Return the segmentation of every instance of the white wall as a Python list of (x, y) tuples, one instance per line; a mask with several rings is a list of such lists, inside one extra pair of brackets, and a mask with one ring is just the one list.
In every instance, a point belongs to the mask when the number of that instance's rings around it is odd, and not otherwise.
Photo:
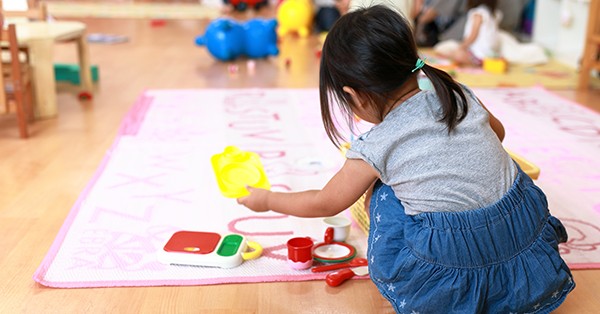
[(27, 0), (3, 0), (2, 3), (3, 9), (7, 10), (8, 11), (22, 11), (27, 10), (28, 6), (28, 4)]
[(536, 4), (532, 40), (550, 51), (555, 59), (563, 63), (578, 69), (580, 59), (583, 53), (587, 25), (589, 6), (589, 0), (537, 0)]

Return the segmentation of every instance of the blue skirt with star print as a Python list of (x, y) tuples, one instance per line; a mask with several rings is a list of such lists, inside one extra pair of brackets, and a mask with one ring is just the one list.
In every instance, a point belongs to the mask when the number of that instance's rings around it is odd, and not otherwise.
[(550, 215), (545, 195), (526, 174), (519, 170), (516, 180), (504, 197), (494, 204), (484, 208), (461, 212), (437, 212), (408, 215), (390, 187), (377, 181), (370, 204), (370, 224), (368, 256), (370, 276), (384, 297), (388, 299), (397, 313), (547, 313), (557, 308), (575, 286), (571, 273), (558, 251), (558, 244), (567, 240), (565, 228), (558, 219)]

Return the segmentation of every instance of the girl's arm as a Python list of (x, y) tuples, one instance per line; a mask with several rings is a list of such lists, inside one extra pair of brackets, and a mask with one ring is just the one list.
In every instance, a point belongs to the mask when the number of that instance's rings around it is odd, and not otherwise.
[(489, 122), (492, 129), (496, 134), (501, 142), (502, 142), (505, 136), (505, 130), (502, 123), (487, 109), (483, 103), (479, 98), (477, 98), (482, 107), (488, 112), (489, 118)]
[(238, 203), (258, 212), (262, 212), (270, 210), (280, 213), (301, 217), (323, 217), (332, 216), (346, 209), (359, 199), (377, 178), (378, 174), (372, 167), (363, 160), (355, 159), (347, 159), (343, 166), (330, 180), (322, 190), (311, 190), (299, 192), (274, 192), (258, 188), (248, 187), (250, 195), (238, 199)]
[(471, 32), (469, 33), (468, 37), (464, 38), (462, 43), (461, 44), (462, 47), (466, 49), (471, 46), (476, 39), (477, 39), (482, 22), (482, 18), (481, 14), (476, 13), (471, 16), (473, 20)]

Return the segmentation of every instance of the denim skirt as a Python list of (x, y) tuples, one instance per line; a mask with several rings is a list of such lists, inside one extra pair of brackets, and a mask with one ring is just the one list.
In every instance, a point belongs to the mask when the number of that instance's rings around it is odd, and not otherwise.
[(403, 207), (389, 186), (377, 181), (370, 203), (370, 224), (368, 254), (370, 276), (382, 295), (390, 301), (397, 313), (547, 313), (557, 308), (575, 286), (571, 273), (558, 251), (558, 244), (567, 240), (565, 228), (558, 219), (550, 215), (545, 195), (526, 174), (519, 170), (516, 180), (508, 192), (497, 202), (487, 207), (461, 212), (437, 212), (406, 215)]

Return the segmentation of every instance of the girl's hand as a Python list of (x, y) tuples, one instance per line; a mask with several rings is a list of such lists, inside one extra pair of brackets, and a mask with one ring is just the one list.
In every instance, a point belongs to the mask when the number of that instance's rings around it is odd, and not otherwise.
[(238, 204), (243, 205), (256, 212), (265, 212), (270, 210), (268, 207), (268, 198), (271, 191), (259, 188), (256, 188), (248, 186), (247, 189), (250, 193), (249, 195), (237, 199)]

